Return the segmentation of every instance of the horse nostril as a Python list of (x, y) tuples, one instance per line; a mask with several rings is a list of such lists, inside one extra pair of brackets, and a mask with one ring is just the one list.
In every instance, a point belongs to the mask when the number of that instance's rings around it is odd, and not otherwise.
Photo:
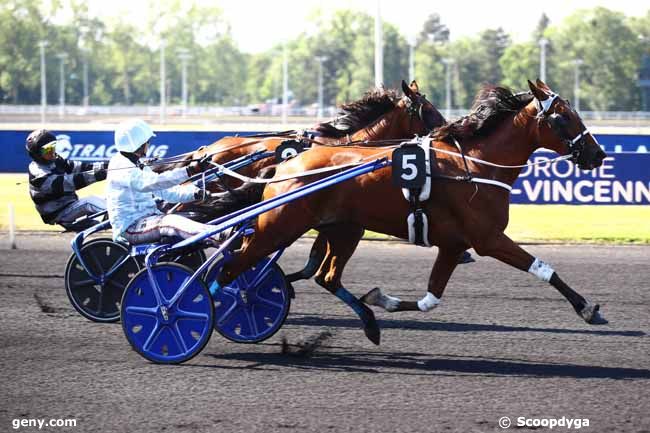
[(598, 151), (597, 155), (598, 159), (602, 161), (603, 160), (607, 157), (607, 155), (602, 149)]

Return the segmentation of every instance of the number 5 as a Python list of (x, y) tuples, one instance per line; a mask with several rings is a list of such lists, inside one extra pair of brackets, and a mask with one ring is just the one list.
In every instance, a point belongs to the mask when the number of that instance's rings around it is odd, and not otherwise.
[[(402, 168), (403, 172), (401, 178), (407, 181), (411, 181), (417, 177), (418, 173), (416, 164), (408, 161), (417, 160), (417, 155), (411, 154), (406, 154), (402, 156)], [(407, 169), (411, 173), (406, 173)]]

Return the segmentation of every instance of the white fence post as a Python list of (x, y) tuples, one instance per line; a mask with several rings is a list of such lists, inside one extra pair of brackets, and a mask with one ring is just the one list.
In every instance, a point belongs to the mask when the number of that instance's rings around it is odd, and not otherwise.
[(9, 238), (10, 248), (12, 249), (16, 249), (15, 233), (15, 229), (14, 208), (13, 203), (8, 203), (9, 228)]

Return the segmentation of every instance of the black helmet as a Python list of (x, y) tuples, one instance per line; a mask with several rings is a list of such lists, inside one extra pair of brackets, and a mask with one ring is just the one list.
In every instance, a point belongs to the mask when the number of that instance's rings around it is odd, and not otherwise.
[(43, 146), (57, 140), (55, 136), (50, 131), (43, 129), (38, 129), (29, 134), (27, 138), (25, 147), (27, 151), (32, 158), (36, 160), (42, 160), (40, 150)]

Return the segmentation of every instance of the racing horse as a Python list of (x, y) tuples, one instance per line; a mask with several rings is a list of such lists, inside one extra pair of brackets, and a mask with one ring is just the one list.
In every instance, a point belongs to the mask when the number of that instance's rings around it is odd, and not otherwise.
[[(313, 144), (334, 146), (343, 144), (356, 143), (368, 146), (384, 145), (388, 141), (398, 141), (411, 138), (415, 135), (425, 135), (446, 123), (445, 119), (432, 103), (420, 92), (416, 81), (412, 81), (409, 86), (403, 80), (401, 85), (404, 96), (398, 99), (396, 91), (376, 89), (367, 93), (362, 99), (342, 106), (340, 116), (334, 120), (318, 124), (314, 129), (317, 138), (312, 140)], [(212, 161), (221, 164), (260, 150), (273, 151), (283, 142), (296, 137), (297, 131), (289, 131), (276, 136), (226, 137), (187, 155), (183, 161), (170, 164), (157, 166), (156, 171), (161, 171), (185, 165), (192, 161), (210, 155)], [(250, 184), (238, 189), (230, 190), (235, 192), (218, 203), (180, 206), (178, 210), (197, 210), (208, 220), (259, 201), (263, 188), (258, 184)], [(307, 262), (302, 270), (288, 275), (287, 280), (291, 282), (312, 277), (325, 257), (327, 246), (325, 237), (319, 234), (312, 247)], [(264, 176), (263, 168), (276, 164), (274, 158), (267, 158), (256, 162), (241, 172), (249, 177), (256, 174)], [(229, 179), (224, 187), (229, 188), (239, 185), (237, 179)], [(473, 261), (468, 254), (462, 261)]]
[[(380, 343), (380, 331), (372, 311), (365, 303), (378, 306), (388, 311), (429, 311), (439, 304), (448, 281), (463, 251), (472, 246), (479, 255), (493, 257), (520, 270), (529, 272), (556, 288), (588, 324), (608, 323), (599, 312), (599, 306), (588, 301), (562, 280), (552, 267), (525, 251), (505, 234), (509, 211), (509, 189), (532, 153), (542, 146), (569, 158), (583, 170), (599, 167), (606, 155), (584, 125), (579, 115), (568, 102), (551, 91), (546, 84), (538, 80), (536, 84), (529, 81), (530, 93), (514, 94), (506, 88), (484, 86), (477, 96), (470, 114), (437, 130), (430, 145), (433, 149), (431, 195), (424, 205), (428, 217), (428, 241), (439, 248), (430, 276), (426, 296), (416, 302), (403, 300), (373, 289), (360, 300), (346, 290), (341, 281), (341, 276), (347, 262), (354, 252), (364, 228), (404, 239), (408, 238), (406, 219), (410, 211), (409, 204), (392, 182), (392, 167), (386, 167), (294, 201), (261, 215), (256, 222), (255, 233), (245, 240), (243, 248), (223, 270), (216, 281), (225, 285), (240, 273), (273, 251), (288, 246), (309, 229), (316, 227), (328, 242), (327, 254), (316, 274), (315, 281), (350, 306), (361, 319), (366, 336), (375, 344)], [(316, 147), (278, 165), (276, 176), (284, 179), (293, 174), (295, 178), (267, 184), (262, 198), (268, 199), (311, 182), (323, 175), (300, 177), (303, 171), (373, 159), (386, 154), (393, 149), (353, 147)]]

